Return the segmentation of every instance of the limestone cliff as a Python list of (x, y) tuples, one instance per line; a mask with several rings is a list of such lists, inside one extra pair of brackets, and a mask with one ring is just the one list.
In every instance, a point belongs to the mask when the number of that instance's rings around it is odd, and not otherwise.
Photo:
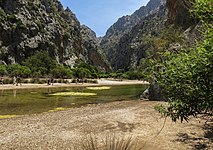
[(168, 24), (174, 24), (180, 26), (185, 29), (189, 28), (190, 26), (195, 24), (196, 20), (191, 17), (189, 10), (192, 6), (192, 2), (194, 1), (178, 0), (167, 0), (167, 3), (166, 3), (168, 10)]
[(82, 25), (81, 28), (81, 32), (83, 41), (83, 45), (88, 57), (88, 60), (87, 60), (90, 64), (99, 68), (99, 70), (105, 71), (108, 72), (112, 70), (105, 56), (101, 50), (99, 43), (99, 39), (96, 37), (96, 33), (93, 31), (88, 27), (84, 25)]
[(147, 5), (142, 7), (130, 16), (125, 16), (121, 18), (114, 24), (110, 27), (106, 34), (103, 38), (101, 42), (101, 47), (105, 53), (114, 70), (124, 69), (125, 70), (136, 69), (142, 66), (141, 64), (146, 66), (146, 62), (148, 58), (158, 57), (156, 53), (168, 50), (177, 51), (185, 46), (185, 47), (192, 46), (195, 42), (197, 38), (201, 38), (198, 31), (199, 25), (196, 19), (192, 18), (190, 14), (189, 9), (193, 6), (188, 1), (182, 0), (151, 0)]
[[(81, 37), (88, 33), (83, 32), (79, 21), (69, 8), (65, 9), (58, 0), (35, 0), (31, 1), (27, 0), (0, 0), (0, 59), (2, 63), (10, 64), (13, 63), (21, 63), (27, 58), (32, 55), (37, 51), (45, 51), (60, 64), (65, 64), (71, 66), (73, 66), (77, 60), (81, 60), (91, 62), (89, 56), (98, 51), (95, 46), (92, 50), (87, 50), (84, 44), (86, 40)], [(99, 66), (98, 61), (94, 60), (93, 64)], [(98, 55), (95, 59), (101, 59), (102, 61), (101, 55)], [(106, 67), (101, 64), (101, 68)]]
[[(146, 6), (142, 6), (139, 10), (135, 11), (132, 15), (119, 18), (117, 22), (112, 25), (107, 31), (106, 35), (103, 38), (100, 44), (103, 51), (106, 54), (107, 58), (113, 67), (114, 70), (121, 69), (128, 70), (133, 64), (133, 66), (137, 65), (142, 57), (145, 57), (145, 50), (142, 45), (143, 44), (138, 43), (138, 38), (137, 33), (142, 33), (139, 31), (148, 31), (147, 33), (155, 29), (159, 29), (160, 26), (162, 26), (162, 22), (164, 21), (164, 17), (166, 14), (165, 10), (162, 10), (161, 6), (165, 6), (166, 0), (150, 0)], [(153, 21), (156, 20), (160, 20), (162, 21), (155, 22)], [(163, 15), (160, 11), (164, 11)], [(159, 16), (158, 14), (159, 11)], [(154, 19), (157, 18), (159, 19)]]
[(165, 5), (162, 5), (157, 12), (149, 15), (143, 19), (135, 26), (134, 26), (130, 32), (123, 35), (115, 46), (113, 51), (114, 51), (113, 55), (111, 58), (111, 62), (114, 70), (123, 69), (127, 71), (128, 70), (132, 68), (136, 68), (140, 63), (141, 59), (144, 58), (148, 57), (150, 49), (153, 50), (153, 43), (149, 43), (152, 41), (146, 41), (147, 37), (155, 36), (156, 35), (160, 34), (160, 31), (165, 27), (164, 25), (166, 20), (167, 12)]

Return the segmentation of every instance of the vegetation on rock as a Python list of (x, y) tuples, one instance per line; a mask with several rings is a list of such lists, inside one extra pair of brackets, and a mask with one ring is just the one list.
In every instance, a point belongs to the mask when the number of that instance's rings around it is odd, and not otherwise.
[[(21, 64), (26, 59), (35, 55), (39, 51), (45, 52), (53, 58), (56, 63), (60, 65), (67, 65), (71, 67), (75, 64), (78, 59), (81, 59), (85, 62), (98, 67), (102, 70), (110, 71), (109, 66), (105, 61), (107, 61), (101, 56), (99, 48), (91, 44), (90, 47), (86, 46), (85, 43), (93, 42), (97, 39), (92, 38), (88, 35), (89, 27), (85, 32), (81, 32), (83, 27), (69, 8), (64, 9), (62, 5), (58, 0), (53, 0), (31, 1), (23, 0), (9, 1), (1, 0), (0, 5), (0, 64), (7, 64), (7, 65), (16, 63)], [(40, 70), (39, 74), (48, 73), (44, 70)], [(89, 36), (85, 38), (85, 34)], [(91, 56), (95, 55), (95, 57)]]

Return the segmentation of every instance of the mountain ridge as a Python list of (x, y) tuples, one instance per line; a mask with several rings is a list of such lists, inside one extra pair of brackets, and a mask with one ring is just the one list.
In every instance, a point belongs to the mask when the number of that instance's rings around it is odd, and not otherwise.
[[(114, 70), (121, 69), (122, 67), (126, 70), (127, 70), (129, 63), (126, 62), (129, 62), (131, 58), (127, 56), (129, 58), (124, 58), (124, 63), (128, 63), (124, 66), (119, 67), (116, 66), (120, 65), (116, 63), (119, 59), (120, 55), (123, 59), (123, 55), (119, 52), (123, 51), (124, 55), (125, 54), (131, 51), (127, 50), (125, 53), (125, 51), (120, 49), (123, 43), (124, 46), (126, 42), (128, 43), (128, 41), (123, 41), (124, 37), (129, 35), (127, 34), (131, 34), (131, 30), (136, 26), (145, 18), (152, 14), (153, 14), (157, 13), (160, 7), (161, 6), (166, 4), (166, 0), (150, 0), (147, 4), (146, 6), (142, 6), (131, 15), (129, 16), (124, 16), (118, 19), (119, 20), (115, 23), (108, 29), (106, 34), (101, 41), (100, 45), (107, 58), (111, 64), (114, 68)], [(143, 52), (140, 52), (141, 57), (143, 57)], [(120, 53), (119, 55), (118, 57), (118, 53)], [(127, 38), (126, 38), (126, 39), (131, 40)], [(120, 44), (120, 48), (119, 47)]]

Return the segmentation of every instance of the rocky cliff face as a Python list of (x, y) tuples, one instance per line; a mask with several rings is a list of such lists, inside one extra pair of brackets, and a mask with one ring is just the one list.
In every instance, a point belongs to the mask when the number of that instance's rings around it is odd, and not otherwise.
[[(51, 57), (55, 59), (58, 63), (73, 66), (78, 59), (84, 60), (84, 61), (88, 60), (89, 61), (93, 52), (96, 54), (98, 50), (95, 46), (93, 49), (87, 49), (90, 48), (84, 45), (86, 39), (82, 39), (83, 34), (87, 34), (87, 31), (83, 32), (79, 22), (75, 16), (68, 7), (65, 11), (59, 0), (36, 0), (32, 1), (24, 0), (1, 0), (0, 3), (0, 60), (4, 63), (8, 64), (13, 63), (20, 63), (33, 54), (37, 51), (47, 51)], [(103, 64), (105, 62), (93, 60), (93, 64), (98, 65), (99, 62)], [(102, 60), (101, 56), (99, 54), (96, 58)], [(106, 66), (100, 66), (103, 68)]]
[(101, 70), (108, 72), (112, 70), (102, 51), (101, 50), (99, 43), (100, 42), (98, 38), (96, 37), (96, 33), (93, 31), (88, 27), (84, 25), (81, 26), (81, 31), (83, 42), (83, 46), (86, 53), (87, 53), (88, 59), (87, 61), (92, 65), (98, 67), (100, 71)]
[(197, 39), (198, 39), (202, 38), (200, 32), (199, 32), (201, 25), (201, 23), (199, 23), (198, 19), (193, 18), (190, 14), (190, 11), (188, 11), (192, 8), (194, 0), (189, 1), (181, 0), (167, 0), (166, 7), (167, 5), (168, 11), (168, 18), (166, 24), (167, 26), (171, 25), (175, 25), (183, 29), (184, 31), (183, 33), (187, 41), (188, 43), (189, 41), (189, 46), (191, 46), (195, 44)]
[[(110, 27), (106, 34), (103, 38), (100, 44), (103, 51), (104, 51), (114, 70), (123, 69), (128, 70), (130, 66), (138, 64), (141, 58), (145, 56), (145, 51), (144, 46), (141, 45), (143, 44), (138, 43), (138, 38), (137, 34), (143, 32), (144, 34), (147, 30), (147, 34), (153, 30), (158, 29), (162, 26), (162, 22), (164, 21), (164, 16), (166, 15), (165, 6), (166, 0), (150, 0), (148, 4), (147, 5), (142, 7), (131, 15), (132, 16), (125, 16), (121, 18), (114, 24)], [(152, 20), (156, 20), (157, 22), (152, 21)], [(160, 7), (163, 6), (164, 8)]]
[(196, 20), (191, 17), (190, 14), (189, 10), (192, 6), (192, 1), (178, 0), (167, 0), (167, 3), (166, 3), (168, 10), (168, 19), (167, 23), (170, 24), (174, 24), (180, 26), (184, 29), (186, 29), (190, 27), (192, 25), (196, 24)]
[(166, 5), (162, 5), (157, 12), (150, 15), (149, 15), (143, 19), (135, 26), (134, 26), (130, 32), (122, 36), (119, 41), (118, 44), (116, 44), (114, 48), (115, 50), (114, 57), (112, 57), (112, 61), (111, 62), (114, 67), (114, 70), (123, 69), (127, 71), (127, 70), (135, 68), (139, 65), (142, 58), (144, 58), (148, 57), (150, 49), (153, 49), (153, 45), (146, 39), (152, 36), (160, 34), (160, 31), (166, 26), (164, 26), (167, 14), (167, 10), (165, 6)]
[(157, 8), (165, 2), (165, 0), (150, 0), (146, 6), (142, 6), (141, 8), (137, 10), (131, 15), (124, 16), (118, 19), (118, 21), (111, 26), (107, 31), (105, 37), (104, 35), (105, 40), (106, 38), (109, 39), (111, 37), (117, 36), (120, 37), (131, 30), (132, 28), (133, 27), (139, 23), (141, 19), (154, 11), (156, 11), (156, 7)]
[(184, 47), (192, 46), (195, 42), (196, 38), (200, 38), (200, 35), (198, 31), (199, 25), (197, 21), (191, 17), (189, 10), (192, 6), (190, 2), (183, 0), (151, 0), (147, 5), (142, 7), (130, 16), (125, 16), (121, 18), (113, 25), (109, 29), (106, 34), (103, 38), (101, 42), (101, 47), (105, 53), (114, 70), (124, 69), (125, 70), (134, 69), (140, 67), (142, 63), (146, 63), (147, 58), (155, 57), (159, 51), (163, 51), (168, 50), (177, 51)]

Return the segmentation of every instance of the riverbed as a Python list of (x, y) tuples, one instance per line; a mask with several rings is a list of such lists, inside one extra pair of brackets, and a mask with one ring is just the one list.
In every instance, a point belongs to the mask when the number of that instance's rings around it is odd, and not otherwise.
[(107, 85), (103, 86), (99, 85), (71, 86), (53, 86), (49, 88), (34, 88), (24, 89), (0, 90), (0, 118), (13, 117), (20, 115), (34, 114), (50, 112), (58, 111), (67, 109), (72, 108), (85, 106), (91, 104), (107, 103), (117, 101), (123, 101), (131, 99), (139, 99), (144, 90), (149, 86), (145, 84), (130, 84), (128, 85)]
[(9, 150), (13, 149), (20, 150), (30, 150), (47, 149), (51, 150), (58, 149), (68, 150), (81, 145), (86, 139), (90, 139), (90, 135), (95, 136), (97, 139), (99, 145), (109, 135), (115, 135), (119, 137), (131, 137), (133, 141), (137, 141), (138, 145), (137, 149), (141, 148), (144, 150), (172, 150), (170, 149), (179, 150), (191, 150), (200, 147), (200, 149), (211, 149), (213, 145), (211, 139), (208, 135), (208, 127), (205, 123), (205, 121), (199, 118), (192, 119), (189, 123), (179, 123), (181, 122), (173, 123), (168, 117), (166, 120), (157, 112), (153, 108), (157, 103), (165, 104), (161, 102), (155, 102), (136, 100), (131, 100), (129, 101), (123, 101), (88, 105), (85, 107), (76, 108), (50, 113), (45, 113), (33, 115), (20, 116), (16, 118), (13, 118), (0, 120), (0, 144), (1, 150)]

